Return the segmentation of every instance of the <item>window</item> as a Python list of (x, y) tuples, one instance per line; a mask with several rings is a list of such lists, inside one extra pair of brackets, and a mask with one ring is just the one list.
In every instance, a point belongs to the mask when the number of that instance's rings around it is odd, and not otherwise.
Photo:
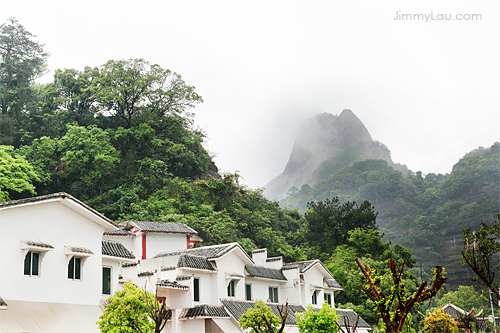
[(269, 287), (269, 298), (270, 302), (274, 303), (278, 303), (278, 287)]
[(327, 302), (327, 304), (332, 305), (332, 300), (331, 296), (333, 296), (329, 293), (325, 293), (324, 296), (325, 302)]
[(317, 290), (313, 291), (312, 296), (312, 304), (317, 304), (317, 291), (315, 291)]
[(249, 284), (246, 284), (245, 287), (246, 300), (251, 301), (252, 299), (252, 293), (251, 286), (253, 285)]
[(199, 302), (200, 300), (200, 289), (199, 282), (200, 282), (199, 278), (194, 278), (193, 282), (194, 286), (193, 287), (194, 297), (194, 301)]
[(69, 279), (80, 280), (81, 278), (81, 258), (77, 257), (72, 257), (68, 265), (68, 277)]
[(39, 265), (40, 253), (36, 252), (29, 251), (26, 255), (24, 262), (24, 275), (33, 276), (38, 276), (39, 274)]
[(235, 280), (231, 280), (228, 285), (227, 289), (227, 293), (228, 297), (235, 297)]
[(103, 268), (102, 275), (102, 294), (105, 295), (111, 295), (111, 267), (101, 267)]

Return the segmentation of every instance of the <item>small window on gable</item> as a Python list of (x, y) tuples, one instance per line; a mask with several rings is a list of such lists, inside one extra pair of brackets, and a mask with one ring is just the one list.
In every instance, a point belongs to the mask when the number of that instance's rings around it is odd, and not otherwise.
[(230, 297), (235, 297), (235, 280), (231, 280), (228, 285), (227, 288), (227, 296)]
[(269, 298), (270, 302), (274, 303), (278, 303), (278, 287), (269, 287)]
[(80, 280), (81, 278), (81, 264), (82, 258), (76, 257), (73, 256), (70, 260), (68, 264), (68, 278), (71, 279), (76, 280)]
[(325, 302), (330, 305), (332, 305), (332, 300), (331, 296), (333, 296), (329, 293), (325, 293), (324, 296)]
[(38, 252), (28, 251), (25, 257), (24, 262), (24, 275), (33, 276), (39, 276), (39, 271), (40, 253)]
[(252, 287), (251, 289), (252, 285), (250, 284), (246, 284), (245, 286), (245, 290), (246, 300), (251, 301), (252, 299)]
[(194, 295), (193, 295), (195, 303), (200, 301), (200, 279), (198, 278), (194, 278), (193, 283), (193, 289)]
[(317, 304), (317, 293), (318, 293), (316, 289), (314, 292), (313, 290), (312, 297), (312, 304)]

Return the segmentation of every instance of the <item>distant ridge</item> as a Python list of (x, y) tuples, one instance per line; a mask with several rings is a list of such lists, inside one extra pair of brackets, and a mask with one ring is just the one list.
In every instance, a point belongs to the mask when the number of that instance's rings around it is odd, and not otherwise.
[(392, 164), (389, 150), (384, 146), (373, 141), (369, 132), (359, 118), (350, 109), (345, 109), (337, 116), (327, 113), (319, 114), (306, 120), (300, 128), (289, 159), (283, 173), (276, 177), (265, 185), (265, 194), (268, 198), (277, 199), (285, 197), (289, 189), (293, 187), (299, 188), (303, 185), (307, 184), (311, 186), (321, 180), (326, 179), (336, 171), (354, 162), (370, 158), (384, 159)]

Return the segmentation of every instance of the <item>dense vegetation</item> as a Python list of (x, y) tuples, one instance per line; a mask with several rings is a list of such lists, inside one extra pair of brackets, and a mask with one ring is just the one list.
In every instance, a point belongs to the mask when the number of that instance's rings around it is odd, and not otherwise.
[(286, 208), (298, 208), (301, 212), (305, 212), (309, 201), (322, 201), (328, 198), (338, 197), (341, 202), (353, 201), (360, 202), (367, 200), (373, 203), (378, 214), (376, 223), (385, 234), (384, 239), (401, 244), (411, 250), (417, 259), (421, 259), (423, 266), (428, 269), (437, 264), (445, 266), (449, 274), (449, 281), (455, 288), (466, 280), (467, 274), (461, 262), (462, 230), (469, 227), (477, 230), (481, 221), (491, 223), (494, 215), (498, 213), (500, 193), (500, 143), (496, 142), (490, 148), (479, 148), (465, 155), (454, 167), (450, 174), (428, 174), (424, 176), (421, 172), (397, 171), (385, 161), (371, 159), (354, 163), (334, 173), (326, 180), (311, 187), (306, 185), (280, 202)]
[[(306, 185), (292, 193), (283, 203), (288, 209), (263, 197), (261, 189), (252, 189), (240, 184), (238, 174), (219, 175), (210, 155), (203, 146), (204, 134), (195, 128), (190, 110), (203, 100), (201, 96), (176, 73), (141, 59), (111, 60), (99, 67), (57, 70), (51, 83), (37, 85), (36, 81), (44, 72), (48, 56), (42, 45), (14, 19), (0, 26), (0, 201), (64, 191), (68, 192), (116, 221), (137, 220), (184, 223), (196, 229), (207, 245), (238, 241), (247, 251), (267, 246), (270, 256), (282, 255), (287, 262), (308, 259), (322, 259), (344, 289), (336, 298), (339, 306), (353, 307), (372, 325), (378, 321), (360, 288), (363, 278), (354, 261), (356, 257), (382, 272), (387, 269), (387, 260), (391, 258), (406, 262), (411, 267), (416, 264), (411, 252), (399, 244), (392, 245), (384, 241), (378, 226), (386, 233), (386, 237), (411, 248), (423, 259), (424, 249), (429, 265), (445, 262), (446, 251), (442, 249), (442, 231), (454, 224), (457, 229), (479, 219), (488, 219), (498, 203), (498, 164), (499, 144), (467, 154), (456, 166), (450, 176), (396, 171), (382, 160), (366, 160), (345, 166), (335, 164), (337, 173), (312, 188)], [(410, 292), (421, 278), (409, 271), (405, 277)], [(457, 237), (457, 250), (461, 249), (461, 237)]]

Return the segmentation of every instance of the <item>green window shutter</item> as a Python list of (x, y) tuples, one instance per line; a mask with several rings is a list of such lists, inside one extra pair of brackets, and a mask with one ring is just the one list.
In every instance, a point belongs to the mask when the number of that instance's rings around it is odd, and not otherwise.
[(194, 278), (194, 282), (193, 280), (194, 286), (194, 301), (200, 301), (200, 293), (199, 282), (199, 278)]
[(30, 269), (31, 267), (31, 256), (32, 254), (30, 250), (26, 255), (25, 257), (24, 264), (24, 275), (31, 275)]
[(74, 277), (74, 273), (75, 259), (76, 258), (72, 257), (69, 262), (68, 267), (68, 278), (73, 279)]
[(39, 253), (32, 253), (32, 266), (31, 275), (38, 276), (39, 274)]
[(246, 300), (250, 301), (252, 300), (251, 289), (251, 284), (246, 284)]
[(111, 268), (109, 267), (103, 267), (102, 278), (102, 294), (107, 295), (111, 295)]

